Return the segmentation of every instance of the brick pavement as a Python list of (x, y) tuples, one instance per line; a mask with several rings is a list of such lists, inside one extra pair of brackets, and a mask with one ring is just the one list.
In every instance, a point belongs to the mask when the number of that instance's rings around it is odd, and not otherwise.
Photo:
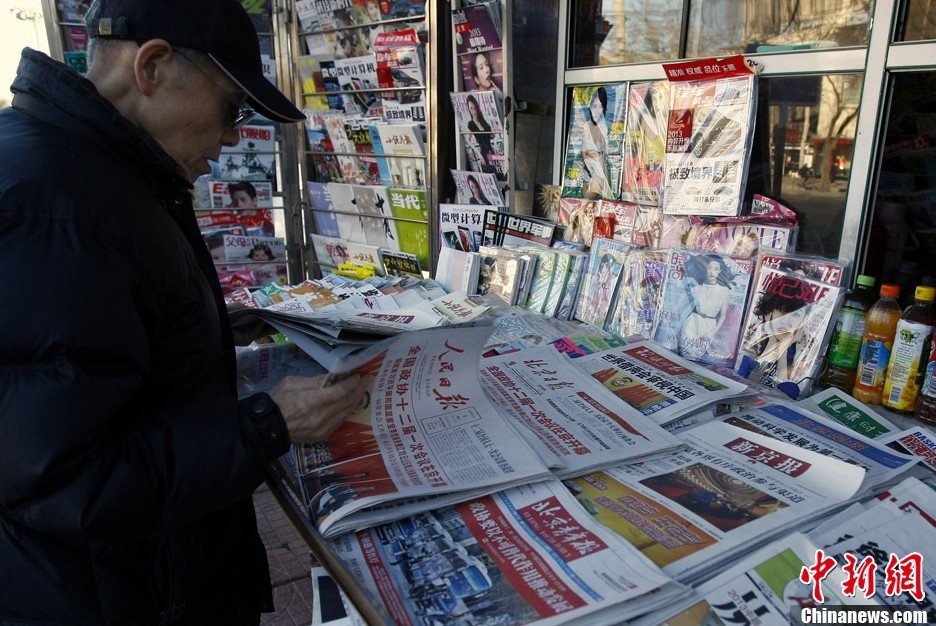
[(262, 615), (261, 625), (274, 626), (309, 626), (311, 622), (313, 597), (310, 570), (312, 560), (306, 543), (296, 530), (267, 484), (263, 484), (253, 495), (259, 532), (266, 547), (273, 585), (275, 612)]

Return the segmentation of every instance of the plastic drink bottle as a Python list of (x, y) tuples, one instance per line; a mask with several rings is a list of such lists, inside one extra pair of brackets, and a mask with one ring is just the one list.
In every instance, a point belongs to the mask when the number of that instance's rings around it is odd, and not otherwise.
[(923, 379), (928, 355), (930, 338), (933, 332), (934, 318), (933, 302), (936, 297), (936, 287), (920, 285), (916, 287), (913, 304), (906, 308), (897, 326), (893, 345), (887, 369), (881, 403), (886, 407), (901, 412), (913, 412)]
[(889, 360), (897, 324), (901, 316), (901, 310), (896, 300), (900, 290), (898, 286), (884, 283), (880, 289), (880, 297), (868, 312), (865, 322), (865, 331), (863, 336), (856, 379), (852, 392), (853, 397), (866, 404), (880, 404), (885, 380), (886, 367)]
[(914, 415), (915, 418), (930, 424), (936, 424), (936, 332), (931, 337), (929, 354), (928, 358), (923, 382)]
[(858, 275), (856, 289), (847, 295), (837, 320), (830, 342), (826, 368), (820, 380), (822, 386), (839, 388), (847, 393), (851, 393), (856, 377), (867, 312), (873, 305), (877, 298), (873, 289), (875, 280), (872, 276)]

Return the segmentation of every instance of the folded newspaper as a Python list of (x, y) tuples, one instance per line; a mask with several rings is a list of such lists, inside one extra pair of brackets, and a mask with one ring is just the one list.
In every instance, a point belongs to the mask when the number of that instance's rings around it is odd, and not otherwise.
[(550, 345), (484, 358), (481, 364), (482, 383), (488, 395), (494, 399), (497, 407), (507, 415), (534, 449), (560, 479), (627, 462), (635, 462), (673, 452), (682, 442), (575, 366), (573, 360)]
[(393, 337), (350, 357), (331, 375), (338, 377), (355, 372), (371, 380), (366, 402), (325, 441), (296, 447), (301, 489), (312, 521), (325, 538), (476, 496), (551, 476), (547, 468), (484, 394), (479, 379), (480, 351), (491, 331), (490, 327), (464, 327), (413, 331)]
[(588, 624), (617, 623), (662, 608), (687, 592), (686, 588), (674, 583), (634, 548), (594, 521), (558, 481), (550, 480), (516, 487), (462, 503), (343, 536), (329, 543), (330, 550), (380, 607), (384, 623), (406, 626), (421, 624)]
[(594, 514), (597, 520), (627, 539), (677, 581), (694, 584), (729, 565), (753, 543), (767, 541), (846, 506), (861, 486), (865, 472), (863, 468), (719, 421), (702, 424), (679, 434), (688, 447), (672, 456), (633, 465), (625, 465), (565, 481), (586, 508)]

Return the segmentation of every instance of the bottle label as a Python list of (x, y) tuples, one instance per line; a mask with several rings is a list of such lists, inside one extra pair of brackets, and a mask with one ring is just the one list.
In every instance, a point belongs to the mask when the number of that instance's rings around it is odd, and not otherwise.
[(890, 354), (892, 343), (874, 339), (867, 339), (862, 345), (860, 352), (857, 382), (863, 387), (870, 390), (879, 390), (883, 387), (886, 369)]
[(936, 373), (936, 333), (931, 338), (930, 348), (924, 376), (924, 381), (921, 390), (921, 395), (931, 398), (936, 400), (936, 380), (934, 380)]
[(865, 329), (865, 322), (866, 314), (862, 311), (848, 307), (844, 307), (837, 321), (835, 330), (830, 342), (830, 347), (828, 359), (828, 364), (852, 370), (858, 366), (862, 340)]
[(882, 397), (882, 403), (889, 408), (900, 411), (912, 411), (920, 389), (923, 371), (921, 364), (926, 357), (924, 351), (933, 326), (902, 320), (898, 323), (892, 350), (888, 364), (887, 374)]

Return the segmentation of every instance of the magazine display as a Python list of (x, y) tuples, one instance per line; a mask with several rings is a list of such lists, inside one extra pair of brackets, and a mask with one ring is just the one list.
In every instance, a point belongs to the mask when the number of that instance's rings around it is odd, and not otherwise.
[(663, 235), (660, 242), (660, 247), (680, 247), (703, 252), (716, 252), (745, 257), (755, 257), (760, 252), (770, 252), (788, 253), (794, 251), (798, 235), (798, 225), (787, 226), (752, 223), (713, 223), (695, 222), (690, 217), (667, 215), (663, 217)]
[[(662, 211), (657, 207), (643, 206), (630, 202), (601, 200), (598, 205), (598, 211), (594, 218), (595, 223), (593, 227), (595, 235), (611, 238), (645, 248), (656, 248), (665, 247), (660, 242), (663, 218)], [(598, 232), (603, 222), (610, 222), (607, 226), (607, 233)]]
[(390, 208), (387, 203), (387, 187), (372, 185), (352, 185), (352, 201), (358, 212), (364, 235), (364, 241), (367, 245), (394, 250), (399, 250), (398, 237), (396, 230), (396, 221), (387, 218), (391, 217)]
[[(474, 204), (459, 204), (439, 203), (439, 223), (442, 245), (465, 251), (477, 251), (484, 243), (483, 236), (485, 211), (492, 207)], [(496, 207), (496, 210), (505, 212), (507, 207)]]
[(670, 88), (668, 81), (630, 83), (628, 97), (621, 200), (653, 207), (660, 207), (665, 182), (663, 178), (667, 137)]
[(563, 197), (616, 200), (620, 197), (628, 83), (594, 86), (577, 86), (573, 87), (561, 193)]
[[(512, 306), (518, 303), (524, 288), (526, 277), (532, 275), (529, 269), (534, 261), (530, 255), (521, 251), (483, 245), (479, 249), (482, 259), (479, 275), (479, 282), (478, 291), (480, 295), (491, 294), (497, 296), (507, 304)], [(529, 290), (529, 282), (524, 289)]]
[(344, 114), (365, 117), (379, 116), (380, 99), (375, 91), (378, 87), (377, 68), (377, 61), (374, 54), (368, 54), (361, 56), (335, 59), (335, 71), (344, 106)]
[(822, 357), (844, 290), (840, 287), (809, 278), (798, 273), (761, 265), (743, 329), (741, 343), (735, 368), (739, 374), (762, 385), (779, 389), (794, 399), (807, 396), (822, 368)]
[(419, 259), (413, 254), (396, 250), (392, 250), (380, 248), (379, 253), (380, 260), (383, 266), (385, 275), (390, 276), (396, 276), (407, 275), (421, 278), (423, 274)]
[(424, 270), (430, 268), (430, 240), (428, 224), (429, 216), (425, 190), (389, 188), (386, 190), (390, 213), (395, 218), (393, 227), (396, 233), (399, 250), (416, 256)]
[(452, 20), (456, 54), (460, 55), (502, 48), (502, 24), (501, 15), (502, 9), (500, 0), (490, 0), (488, 1), (452, 9)]
[(548, 248), (553, 242), (556, 227), (555, 223), (534, 216), (517, 214), (488, 209), (484, 215), (484, 224), (482, 232), (482, 239), (485, 246), (514, 246), (535, 245)]
[(218, 161), (221, 175), (216, 177), (225, 180), (275, 180), (275, 162), (276, 150), (275, 145), (276, 127), (271, 125), (248, 124), (239, 129), (240, 141), (235, 147), (223, 146)]
[(352, 243), (365, 243), (366, 239), (363, 221), (360, 217), (354, 196), (354, 185), (338, 182), (328, 182), (326, 186), (335, 212), (334, 216), (337, 223), (340, 238)]
[(702, 366), (686, 360), (650, 341), (639, 341), (612, 349), (576, 358), (574, 364), (600, 382), (622, 400), (642, 414), (652, 418), (657, 424), (664, 425), (700, 409), (747, 392), (747, 384), (717, 374)]
[[(492, 329), (479, 327), (407, 332), (367, 350), (332, 373), (337, 376), (352, 372), (373, 378), (365, 403), (325, 442), (302, 445), (299, 454), (302, 486), (312, 521), (326, 539), (364, 527), (354, 522), (354, 512), (381, 504), (420, 497), (485, 489), (489, 493), (549, 476), (544, 465), (494, 408), (481, 389), (477, 367), (481, 348)], [(391, 507), (380, 511), (387, 522), (399, 515), (399, 508)], [(458, 388), (452, 388), (452, 380), (458, 380)], [(434, 508), (429, 500), (425, 508)]]
[(669, 253), (665, 250), (634, 249), (628, 252), (621, 275), (614, 307), (606, 325), (606, 329), (622, 337), (639, 336), (650, 340), (658, 311), (660, 299)]
[(592, 615), (604, 610), (618, 619), (628, 619), (661, 607), (685, 589), (669, 580), (639, 552), (594, 522), (557, 481), (544, 481), (501, 491), (495, 494), (340, 537), (329, 544), (329, 549), (386, 613), (385, 622), (405, 626), (436, 623), (456, 615), (467, 624), (500, 624), (506, 626), (605, 623)]
[(377, 122), (370, 125), (371, 142), (374, 150), (381, 181), (390, 181), (386, 185), (398, 188), (411, 188), (422, 189), (426, 185), (424, 131), (420, 124), (389, 124)]
[(621, 242), (604, 238), (596, 238), (592, 244), (588, 263), (575, 307), (574, 318), (600, 328), (604, 328), (616, 291), (617, 286), (630, 246)]
[(842, 286), (847, 275), (848, 266), (839, 261), (822, 257), (798, 254), (784, 254), (766, 251), (758, 256), (759, 270), (764, 267), (791, 272), (825, 283), (837, 286)]
[(670, 251), (652, 338), (662, 346), (692, 360), (723, 366), (733, 366), (737, 356), (740, 329), (744, 318), (745, 308), (756, 260), (715, 253), (698, 253), (680, 249)]
[(751, 149), (757, 98), (757, 80), (742, 55), (717, 59), (708, 59), (663, 65), (670, 80), (670, 108), (667, 135), (663, 209), (665, 214), (692, 215), (734, 216), (741, 214)]
[(552, 287), (556, 273), (557, 254), (551, 250), (545, 248), (539, 249), (528, 246), (516, 248), (530, 255), (533, 259), (531, 282), (530, 290), (526, 299), (518, 304), (530, 311), (539, 314), (543, 314), (543, 310)]
[(571, 360), (551, 346), (547, 345), (485, 358), (481, 363), (482, 385), (498, 407), (510, 420), (558, 478), (569, 477), (627, 462), (636, 462), (671, 452), (681, 445), (681, 441), (612, 393), (572, 364)]
[(755, 542), (765, 542), (840, 508), (855, 495), (864, 477), (862, 468), (721, 422), (707, 422), (680, 434), (687, 448), (664, 458), (615, 468), (565, 481), (596, 520), (624, 537), (673, 578), (689, 584), (720, 570)]
[(456, 187), (456, 199), (458, 204), (471, 204), (501, 207), (505, 205), (496, 174), (452, 169), (451, 173)]
[(476, 91), (474, 92), (451, 92), (451, 99), (456, 116), (459, 132), (468, 157), (468, 162), (471, 170), (477, 172), (494, 173), (500, 181), (506, 181), (507, 167), (504, 127), (498, 107), (497, 97), (493, 91)]
[(458, 55), (458, 63), (460, 67), (463, 87), (462, 91), (493, 91), (499, 102), (504, 100), (504, 66), (505, 62), (504, 51), (500, 48)]
[(594, 221), (599, 212), (600, 201), (578, 198), (560, 197), (557, 223), (563, 227), (563, 240), (568, 242), (585, 246), (590, 246), (594, 237)]
[(482, 258), (480, 254), (475, 252), (467, 252), (446, 246), (442, 246), (439, 252), (435, 278), (448, 292), (460, 291), (468, 295), (475, 295), (478, 290), (479, 275)]

